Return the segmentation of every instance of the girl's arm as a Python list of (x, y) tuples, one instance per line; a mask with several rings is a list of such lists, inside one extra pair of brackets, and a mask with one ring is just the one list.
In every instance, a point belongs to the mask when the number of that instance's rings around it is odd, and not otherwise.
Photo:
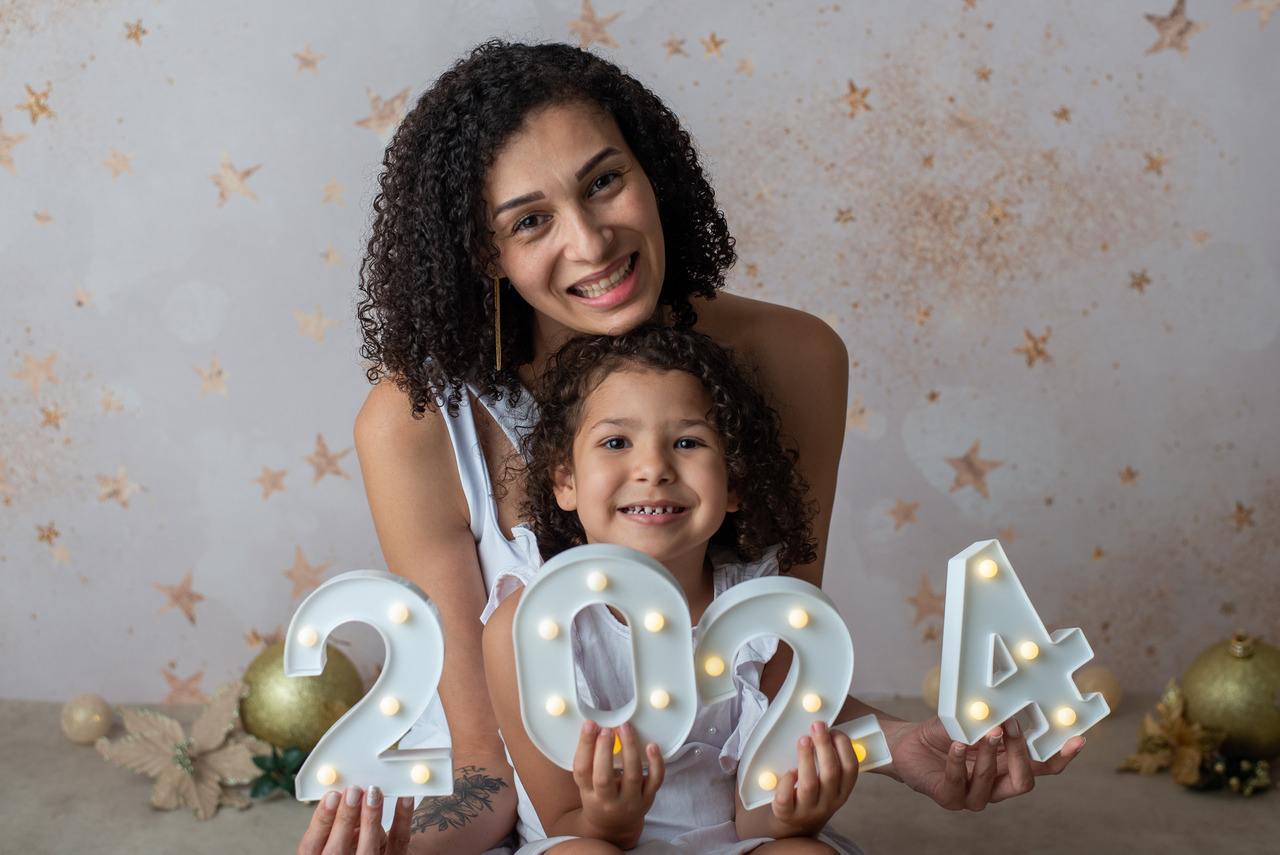
[(643, 752), (650, 766), (647, 776), (641, 773), (641, 750), (632, 727), (623, 725), (618, 734), (622, 745), (623, 775), (615, 777), (613, 766), (614, 730), (599, 728), (589, 721), (583, 729), (575, 757), (573, 773), (562, 769), (544, 756), (527, 735), (519, 708), (512, 627), (515, 609), (523, 590), (511, 594), (490, 617), (483, 634), (485, 664), (493, 706), (509, 753), (548, 837), (565, 836), (585, 837), (606, 841), (624, 850), (638, 846), (646, 814), (662, 781), (664, 765), (655, 745), (650, 744)]
[(438, 689), (450, 727), (456, 786), (472, 798), (424, 798), (413, 817), (413, 851), (483, 851), (510, 833), (515, 823), (516, 794), (484, 678), (480, 615), (487, 597), (453, 448), (442, 413), (428, 411), (422, 419), (413, 419), (407, 396), (387, 379), (372, 389), (355, 422), (355, 442), (374, 525), (388, 569), (420, 586), (438, 607), (446, 640), (444, 666)]

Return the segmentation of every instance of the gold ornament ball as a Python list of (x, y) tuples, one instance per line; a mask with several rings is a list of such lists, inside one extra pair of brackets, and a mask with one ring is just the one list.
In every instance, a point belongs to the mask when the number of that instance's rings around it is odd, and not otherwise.
[(1280, 650), (1239, 631), (1230, 639), (1213, 645), (1203, 651), (1189, 666), (1182, 681), (1186, 720), (1206, 726), (1225, 730), (1228, 735), (1221, 749), (1225, 755), (1255, 760), (1267, 759), (1280, 754)]
[(241, 721), (246, 732), (282, 749), (294, 747), (309, 753), (328, 729), (364, 696), (363, 682), (351, 661), (333, 646), (328, 646), (326, 666), (320, 675), (305, 677), (286, 677), (283, 665), (284, 642), (278, 642), (268, 647), (254, 659), (243, 675), (243, 680), (249, 687), (249, 694), (240, 702)]
[(923, 697), (924, 701), (931, 711), (936, 711), (937, 709), (940, 691), (940, 666), (935, 666), (926, 673), (923, 683)]
[(1079, 691), (1085, 695), (1096, 692), (1101, 693), (1112, 713), (1118, 712), (1123, 698), (1123, 694), (1119, 681), (1109, 669), (1101, 666), (1091, 666), (1080, 670), (1075, 673), (1074, 680)]
[(109, 733), (114, 725), (114, 716), (110, 704), (99, 695), (86, 693), (75, 696), (63, 705), (60, 716), (61, 729), (69, 740), (80, 744), (90, 744)]

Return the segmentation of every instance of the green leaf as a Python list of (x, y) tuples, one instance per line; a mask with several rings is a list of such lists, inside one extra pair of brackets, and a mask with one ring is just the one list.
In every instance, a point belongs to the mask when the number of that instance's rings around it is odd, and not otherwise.
[(257, 755), (252, 757), (253, 762), (257, 767), (265, 772), (269, 772), (274, 771), (278, 768), (275, 760), (272, 756), (266, 755)]
[(292, 747), (285, 750), (282, 756), (283, 764), (282, 769), (287, 772), (294, 773), (298, 770), (306, 759), (307, 753), (296, 747)]
[(260, 798), (272, 792), (278, 785), (275, 779), (271, 775), (267, 774), (257, 778), (253, 783), (250, 794), (251, 798)]

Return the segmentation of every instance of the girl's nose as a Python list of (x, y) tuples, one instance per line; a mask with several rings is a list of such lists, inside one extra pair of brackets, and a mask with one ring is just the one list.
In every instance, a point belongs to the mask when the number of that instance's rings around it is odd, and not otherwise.
[(638, 449), (633, 471), (634, 477), (638, 480), (650, 483), (666, 483), (674, 479), (674, 471), (667, 456), (662, 449), (654, 448)]

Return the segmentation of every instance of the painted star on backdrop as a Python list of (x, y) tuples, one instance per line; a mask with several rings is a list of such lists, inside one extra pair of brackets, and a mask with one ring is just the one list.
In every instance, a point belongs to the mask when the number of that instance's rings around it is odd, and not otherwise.
[(704, 57), (714, 56), (722, 60), (724, 58), (721, 50), (728, 40), (718, 39), (714, 31), (712, 31), (709, 37), (700, 41), (705, 50)]
[(1100, 545), (1095, 547), (1091, 557), (1093, 561), (1102, 561), (1107, 555)]
[(1169, 49), (1176, 49), (1184, 57), (1190, 55), (1188, 42), (1191, 36), (1207, 28), (1205, 24), (1188, 20), (1186, 16), (1186, 0), (1178, 0), (1169, 16), (1160, 16), (1148, 13), (1143, 16), (1158, 30), (1158, 40), (1145, 52), (1148, 55)]
[(986, 482), (986, 474), (1003, 465), (1003, 461), (993, 461), (981, 459), (979, 455), (980, 440), (975, 440), (974, 444), (963, 456), (956, 458), (948, 457), (943, 459), (957, 472), (949, 491), (954, 492), (966, 486), (972, 487), (985, 499), (990, 499)]
[(346, 478), (351, 477), (340, 466), (338, 461), (352, 450), (351, 447), (336, 453), (331, 452), (321, 434), (317, 433), (314, 453), (302, 459), (314, 467), (313, 487), (326, 475), (334, 475)]
[(204, 369), (198, 366), (191, 367), (201, 378), (201, 384), (200, 398), (205, 397), (210, 391), (217, 391), (225, 397), (230, 397), (226, 386), (227, 372), (220, 366), (215, 352), (212, 357), (209, 369)]
[(37, 541), (46, 543), (55, 547), (57, 538), (62, 535), (56, 528), (55, 522), (51, 521), (48, 526), (42, 526), (37, 523)]
[(1236, 502), (1236, 508), (1233, 514), (1227, 518), (1234, 523), (1236, 532), (1241, 532), (1247, 527), (1252, 527), (1256, 525), (1253, 519), (1254, 508), (1247, 507), (1240, 502)]
[(1059, 122), (1070, 123), (1071, 119), (1072, 110), (1064, 105), (1058, 108), (1053, 114), (1054, 118)]
[(250, 649), (257, 648), (265, 648), (284, 640), (284, 633), (281, 624), (277, 624), (277, 627), (272, 632), (265, 634), (260, 633), (255, 627), (244, 637)]
[(1130, 485), (1136, 484), (1138, 477), (1140, 473), (1132, 468), (1131, 466), (1126, 465), (1126, 467), (1118, 474), (1123, 484)]
[(940, 393), (936, 390), (930, 390), (926, 395), (926, 401), (931, 404), (937, 402), (940, 398)]
[(1005, 542), (1011, 542), (1017, 539), (1017, 534), (1014, 527), (1010, 526), (997, 531), (997, 536), (1000, 541)]
[(60, 430), (62, 419), (66, 417), (67, 413), (61, 410), (56, 403), (48, 407), (41, 407), (41, 412), (43, 416), (41, 427), (50, 426)]
[(1008, 200), (994, 200), (987, 196), (986, 201), (988, 209), (985, 215), (994, 225), (998, 226), (1010, 219), (1012, 215), (1007, 208)]
[(620, 47), (607, 32), (607, 27), (623, 14), (619, 11), (605, 18), (599, 18), (590, 0), (583, 0), (579, 19), (567, 22), (569, 29), (579, 36), (579, 48), (586, 49), (596, 41), (614, 48)]
[(77, 308), (93, 307), (96, 308), (92, 298), (92, 293), (85, 290), (81, 282), (77, 287), (72, 299)]
[(65, 563), (69, 563), (71, 554), (65, 545), (59, 544), (50, 548), (50, 554), (53, 559), (55, 564)]
[(274, 491), (287, 491), (282, 480), (289, 470), (273, 470), (263, 464), (262, 473), (259, 477), (252, 479), (252, 483), (259, 484), (263, 490), (263, 501), (267, 500)]
[(16, 133), (5, 132), (3, 128), (3, 116), (0, 114), (0, 165), (16, 178), (18, 176), (12, 150), (19, 144), (28, 139), (28, 135)]
[(855, 220), (851, 208), (838, 208), (834, 220), (837, 223), (851, 223)]
[(918, 305), (914, 311), (908, 316), (915, 322), (917, 326), (923, 327), (931, 317), (932, 309), (930, 306)]
[(745, 57), (739, 57), (735, 73), (744, 73), (749, 76), (754, 76), (755, 67), (755, 63), (752, 57), (749, 56)]
[(41, 384), (45, 383), (60, 384), (59, 378), (54, 374), (53, 365), (57, 358), (56, 350), (43, 360), (37, 360), (28, 353), (24, 353), (24, 367), (18, 371), (11, 372), (10, 376), (29, 383), (33, 398), (38, 398)]
[(759, 192), (753, 197), (757, 200), (771, 203), (773, 200), (772, 194), (773, 184), (767, 184), (762, 177), (757, 176), (757, 181), (760, 188)]
[(189, 570), (181, 583), (175, 586), (152, 583), (155, 588), (165, 594), (168, 598), (167, 602), (156, 614), (161, 614), (172, 608), (178, 608), (185, 615), (192, 625), (196, 626), (195, 606), (198, 602), (203, 601), (206, 597), (192, 589), (193, 571)]
[(46, 81), (46, 88), (42, 91), (38, 92), (29, 85), (25, 85), (28, 96), (28, 100), (22, 104), (16, 105), (17, 109), (29, 111), (32, 125), (36, 124), (39, 118), (46, 115), (51, 117), (55, 115), (48, 106), (48, 99), (51, 92), (51, 82)]
[(123, 37), (127, 40), (133, 40), (140, 46), (142, 37), (149, 33), (144, 27), (141, 19), (138, 19), (133, 25), (125, 21), (126, 35)]
[(304, 71), (311, 71), (313, 75), (318, 76), (318, 62), (326, 57), (324, 55), (313, 53), (312, 48), (312, 44), (308, 43), (304, 52), (294, 52), (292, 55), (300, 62), (295, 73), (300, 73)]
[(127, 509), (129, 505), (130, 495), (139, 492), (144, 488), (133, 482), (129, 481), (125, 466), (121, 464), (117, 475), (113, 477), (102, 474), (96, 474), (99, 491), (98, 502), (116, 501), (123, 507)]
[(410, 91), (407, 87), (386, 101), (367, 87), (366, 92), (370, 107), (370, 115), (355, 122), (356, 126), (368, 129), (387, 140), (398, 125), (403, 117)]
[(1212, 238), (1212, 234), (1205, 230), (1201, 229), (1193, 233), (1192, 236), (1197, 245), (1202, 245), (1207, 242)]
[(325, 262), (327, 268), (337, 265), (342, 264), (342, 258), (339, 252), (333, 247), (331, 242), (329, 242), (325, 251), (319, 255)]
[(114, 397), (114, 395), (110, 390), (106, 390), (102, 399), (99, 403), (103, 410), (103, 416), (108, 415), (113, 412), (123, 412), (124, 407), (122, 403)]
[(1163, 168), (1169, 163), (1169, 157), (1157, 154), (1155, 155), (1149, 153), (1144, 155), (1146, 160), (1143, 172), (1152, 172), (1161, 177), (1163, 176)]
[(934, 168), (935, 162), (935, 156), (931, 154), (922, 157), (921, 164), (922, 168), (929, 169)]
[(837, 99), (848, 106), (850, 119), (854, 117), (861, 111), (872, 111), (871, 106), (866, 103), (866, 98), (871, 90), (870, 87), (859, 89), (851, 79), (847, 81), (848, 89), (846, 94)]
[(933, 624), (929, 624), (922, 634), (921, 642), (929, 642), (937, 640), (939, 636), (938, 628)]
[(992, 69), (983, 64), (979, 66), (979, 68), (975, 70), (975, 77), (981, 82), (989, 82), (993, 73)]
[(845, 430), (860, 429), (865, 435), (870, 433), (867, 423), (869, 412), (862, 400), (861, 393), (856, 393), (854, 401), (847, 409)]
[(319, 587), (321, 580), (320, 576), (331, 566), (332, 562), (317, 566), (312, 566), (307, 560), (300, 546), (296, 546), (295, 560), (291, 568), (281, 573), (293, 582), (291, 601), (312, 589)]
[(121, 174), (134, 174), (131, 164), (131, 160), (135, 153), (121, 153), (111, 146), (109, 156), (105, 160), (100, 162), (100, 165), (106, 166), (111, 170), (113, 183)]
[(1013, 353), (1025, 355), (1028, 369), (1034, 366), (1037, 361), (1042, 360), (1046, 362), (1053, 361), (1051, 356), (1045, 349), (1051, 333), (1051, 328), (1046, 326), (1044, 335), (1039, 337), (1035, 336), (1028, 330), (1024, 330), (1025, 345), (1014, 349)]
[(919, 588), (916, 594), (907, 598), (908, 602), (916, 608), (916, 614), (912, 625), (915, 626), (930, 616), (944, 617), (945, 593), (935, 593), (932, 588), (927, 576), (922, 574)]
[(257, 196), (247, 185), (248, 178), (261, 168), (260, 164), (245, 170), (237, 170), (228, 154), (224, 152), (221, 157), (220, 169), (218, 173), (207, 176), (219, 189), (218, 207), (222, 208), (233, 195), (240, 195), (253, 200), (258, 200)]
[(677, 38), (672, 31), (667, 41), (662, 44), (666, 51), (666, 59), (670, 59), (673, 56), (678, 55), (687, 57), (688, 55), (684, 48), (685, 40)]
[(1139, 293), (1145, 293), (1145, 287), (1152, 283), (1152, 282), (1145, 267), (1140, 272), (1129, 272), (1129, 276), (1130, 280), (1129, 284), (1130, 288), (1139, 291)]
[(335, 175), (324, 185), (323, 190), (324, 195), (322, 200), (322, 204), (333, 202), (341, 206), (343, 205), (343, 199), (342, 194), (347, 188), (343, 185), (339, 185)]
[(166, 704), (205, 704), (210, 702), (210, 697), (199, 688), (204, 675), (203, 669), (190, 677), (184, 680), (167, 669), (162, 669), (162, 673), (169, 686), (170, 691), (160, 702)]
[(310, 336), (318, 342), (323, 342), (325, 330), (340, 326), (340, 324), (323, 316), (320, 302), (318, 303), (315, 312), (310, 314), (305, 314), (298, 310), (292, 310), (298, 322), (297, 334)]
[(46, 228), (56, 219), (49, 213), (47, 205), (43, 212), (33, 212), (33, 218), (36, 224)]
[(1240, 0), (1230, 11), (1257, 11), (1259, 15), (1259, 31), (1263, 30), (1270, 18), (1275, 12), (1280, 11), (1280, 0)]
[(895, 499), (895, 507), (886, 511), (886, 513), (894, 518), (894, 531), (898, 532), (902, 527), (908, 523), (916, 523), (918, 521), (915, 515), (916, 511), (920, 506), (921, 502), (906, 502), (901, 499)]

